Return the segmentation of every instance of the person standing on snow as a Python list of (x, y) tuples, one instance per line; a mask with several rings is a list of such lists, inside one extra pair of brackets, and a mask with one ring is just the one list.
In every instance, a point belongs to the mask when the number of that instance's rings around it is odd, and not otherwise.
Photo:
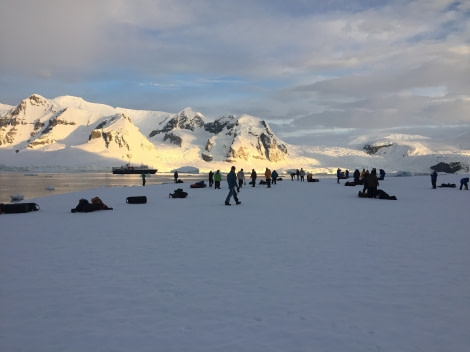
[(143, 171), (141, 175), (142, 181), (142, 186), (145, 186), (146, 182), (146, 175)]
[(257, 176), (257, 174), (255, 170), (256, 169), (252, 169), (251, 175), (250, 177), (252, 180), (251, 185), (252, 183), (252, 187), (255, 187)]
[(214, 182), (214, 174), (212, 170), (210, 170), (209, 175), (209, 187), (212, 187)]
[(222, 176), (221, 177), (220, 170), (217, 170), (215, 174), (214, 175), (215, 189), (220, 189), (220, 184)]
[(268, 168), (266, 168), (265, 175), (267, 186), (267, 188), (271, 188), (271, 170)]
[(276, 170), (273, 170), (271, 174), (271, 180), (273, 181), (271, 181), (273, 185), (276, 184), (277, 184), (277, 182), (278, 174)]
[(300, 173), (300, 181), (303, 182), (304, 182), (305, 170), (304, 172), (303, 168), (301, 168)]
[(431, 178), (432, 188), (435, 189), (436, 189), (437, 179), (438, 175), (436, 171), (435, 171), (431, 174)]

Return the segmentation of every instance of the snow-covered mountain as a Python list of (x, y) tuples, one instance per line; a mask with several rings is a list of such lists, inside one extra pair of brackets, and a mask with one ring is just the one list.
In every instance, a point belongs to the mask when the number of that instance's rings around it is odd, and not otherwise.
[(16, 107), (0, 104), (0, 168), (23, 167), (48, 170), (66, 168), (70, 170), (109, 170), (111, 166), (118, 166), (129, 161), (134, 164), (146, 163), (164, 172), (187, 166), (198, 168), (202, 172), (212, 169), (227, 170), (232, 163), (248, 169), (262, 170), (266, 167), (286, 171), (299, 168), (316, 173), (334, 173), (338, 167), (344, 169), (367, 168), (384, 168), (390, 172), (403, 170), (418, 173), (429, 172), (431, 167), (439, 163), (458, 163), (466, 172), (470, 163), (470, 131), (461, 131), (459, 135), (447, 140), (436, 139), (418, 134), (362, 134), (350, 139), (348, 144), (335, 147), (292, 145), (279, 139), (266, 122), (250, 115), (232, 116), (223, 116), (213, 121), (208, 120), (205, 116), (188, 108), (176, 113), (134, 110), (87, 102), (81, 98), (66, 96), (50, 99), (34, 94), (20, 102)]

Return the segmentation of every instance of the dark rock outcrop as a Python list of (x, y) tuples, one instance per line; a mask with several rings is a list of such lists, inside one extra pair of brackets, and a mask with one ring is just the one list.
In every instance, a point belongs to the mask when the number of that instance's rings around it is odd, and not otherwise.
[(469, 171), (469, 166), (464, 164), (460, 162), (455, 162), (447, 163), (441, 162), (433, 166), (431, 166), (431, 169), (437, 172), (454, 173), (461, 170)]

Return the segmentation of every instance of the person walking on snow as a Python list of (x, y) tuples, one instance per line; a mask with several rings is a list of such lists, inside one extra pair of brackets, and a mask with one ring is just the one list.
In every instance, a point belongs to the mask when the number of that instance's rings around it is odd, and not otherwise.
[(245, 181), (245, 175), (243, 169), (243, 167), (237, 174), (238, 184), (237, 191), (239, 192), (243, 185)]
[(229, 189), (229, 192), (227, 196), (225, 201), (225, 205), (229, 206), (230, 205), (230, 199), (233, 195), (233, 197), (237, 205), (241, 203), (238, 198), (237, 193), (235, 189), (237, 186), (237, 176), (235, 172), (236, 167), (232, 165), (231, 170), (227, 176), (227, 180)]

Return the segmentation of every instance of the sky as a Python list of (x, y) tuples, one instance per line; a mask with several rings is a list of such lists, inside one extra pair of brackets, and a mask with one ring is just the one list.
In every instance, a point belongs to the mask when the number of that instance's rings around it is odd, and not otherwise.
[[(202, 352), (299, 352), (442, 351), (467, 352), (470, 344), (470, 282), (468, 278), (470, 237), (468, 231), (470, 220), (461, 210), (468, 209), (470, 191), (459, 189), (459, 179), (467, 175), (439, 174), (437, 184), (458, 183), (456, 188), (431, 188), (430, 176), (385, 177), (379, 187), (397, 200), (363, 199), (356, 196), (363, 186), (347, 187), (330, 176), (311, 183), (285, 179), (270, 188), (257, 184), (255, 188), (243, 186), (239, 194), (240, 205), (224, 206), (228, 183), (222, 181), (220, 191), (212, 188), (193, 189), (184, 175), (179, 175), (185, 182), (177, 187), (172, 183), (142, 186), (139, 174), (126, 187), (102, 187), (24, 200), (38, 204), (39, 210), (29, 214), (0, 214), (0, 351), (104, 351), (127, 352), (181, 351)], [(89, 200), (97, 196), (112, 209), (86, 213), (70, 213), (81, 198)], [(147, 204), (126, 204), (127, 197), (146, 195)], [(184, 199), (173, 199), (168, 196), (177, 188), (183, 188), (189, 195)], [(49, 184), (58, 188), (62, 179), (48, 178)], [(37, 177), (20, 175), (29, 185)]]
[(48, 98), (66, 95), (81, 96), (87, 101), (135, 109), (178, 112), (188, 106), (212, 119), (225, 115), (249, 114), (268, 121), (283, 136), (311, 137), (319, 133), (362, 128), (379, 129), (470, 125), (470, 2), (441, 0), (391, 1), (311, 1), (250, 0), (224, 1), (152, 0), (54, 1), (0, 0), (0, 7), (0, 102), (15, 105), (34, 92)]

